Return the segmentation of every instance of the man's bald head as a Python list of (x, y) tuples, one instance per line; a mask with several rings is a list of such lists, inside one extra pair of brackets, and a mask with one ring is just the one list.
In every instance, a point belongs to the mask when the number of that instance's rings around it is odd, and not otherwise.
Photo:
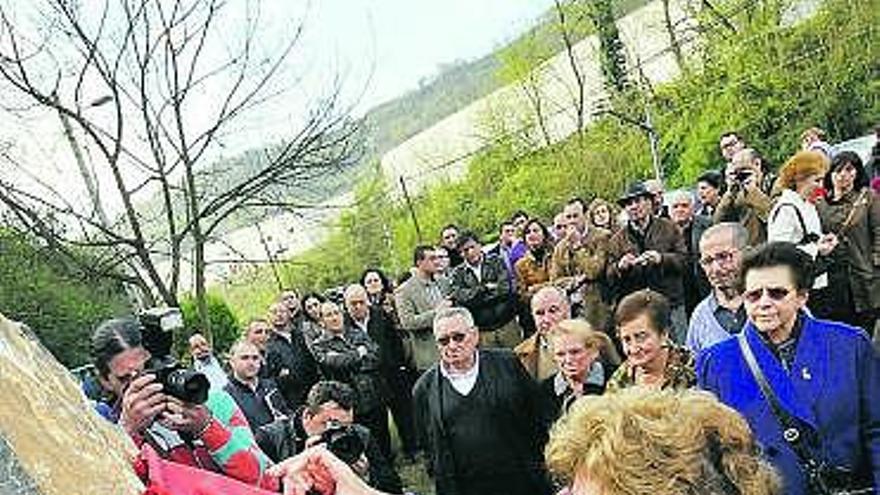
[(571, 317), (571, 310), (567, 295), (560, 289), (554, 286), (547, 286), (538, 290), (531, 299), (531, 310), (537, 328), (540, 333), (545, 334), (558, 322)]

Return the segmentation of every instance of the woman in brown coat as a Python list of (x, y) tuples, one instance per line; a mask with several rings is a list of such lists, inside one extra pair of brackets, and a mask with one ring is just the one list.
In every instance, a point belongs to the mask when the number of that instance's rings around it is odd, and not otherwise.
[(852, 152), (844, 151), (835, 156), (824, 181), (827, 197), (817, 205), (823, 230), (836, 233), (841, 242), (831, 254), (831, 265), (829, 269), (829, 293), (833, 300), (813, 305), (818, 316), (858, 326), (871, 333), (880, 307), (880, 198), (870, 189), (866, 172), (858, 155)]
[(523, 230), (527, 251), (515, 264), (516, 287), (521, 302), (528, 308), (532, 296), (549, 281), (550, 262), (553, 252), (552, 240), (546, 227), (537, 219), (532, 218), (526, 224)]

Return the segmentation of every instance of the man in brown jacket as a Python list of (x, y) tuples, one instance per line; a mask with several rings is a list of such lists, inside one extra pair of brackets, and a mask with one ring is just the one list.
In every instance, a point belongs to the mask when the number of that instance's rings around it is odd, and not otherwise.
[(749, 246), (756, 246), (766, 241), (766, 230), (767, 218), (772, 205), (771, 199), (762, 188), (765, 182), (762, 159), (754, 149), (746, 148), (734, 154), (725, 172), (727, 186), (727, 190), (720, 200), (714, 213), (713, 219), (715, 223), (728, 222), (737, 222), (744, 226), (749, 233)]
[(541, 381), (553, 375), (557, 369), (547, 338), (548, 333), (554, 325), (563, 320), (571, 318), (571, 311), (567, 296), (563, 290), (553, 286), (545, 286), (537, 291), (531, 300), (531, 310), (537, 329), (535, 333), (515, 347), (513, 351), (517, 356), (530, 376)]
[(568, 202), (564, 210), (566, 225), (565, 235), (556, 246), (551, 260), (550, 280), (553, 285), (564, 289), (571, 299), (575, 314), (584, 318), (598, 329), (605, 329), (609, 318), (610, 310), (603, 297), (602, 288), (608, 263), (610, 232), (604, 229), (587, 225), (583, 200), (576, 198)]
[(655, 216), (653, 210), (652, 195), (640, 181), (631, 185), (618, 202), (626, 211), (629, 218), (627, 225), (614, 234), (610, 242), (611, 258), (608, 264), (608, 278), (616, 292), (617, 300), (637, 290), (648, 288), (658, 291), (668, 298), (672, 309), (670, 334), (676, 343), (683, 344), (687, 330), (687, 318), (684, 306), (684, 292), (682, 280), (686, 267), (687, 250), (683, 236), (677, 226), (668, 219)]

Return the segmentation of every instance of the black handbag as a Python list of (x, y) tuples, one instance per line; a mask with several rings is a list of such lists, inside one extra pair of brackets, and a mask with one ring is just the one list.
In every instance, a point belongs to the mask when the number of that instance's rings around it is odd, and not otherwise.
[(807, 492), (811, 495), (852, 495), (873, 493), (873, 487), (855, 483), (854, 473), (848, 469), (830, 466), (816, 459), (807, 448), (806, 439), (816, 437), (814, 432), (806, 425), (786, 411), (782, 406), (759, 366), (746, 337), (745, 331), (736, 336), (744, 359), (770, 408), (772, 413), (783, 429), (783, 437), (797, 457), (807, 481)]

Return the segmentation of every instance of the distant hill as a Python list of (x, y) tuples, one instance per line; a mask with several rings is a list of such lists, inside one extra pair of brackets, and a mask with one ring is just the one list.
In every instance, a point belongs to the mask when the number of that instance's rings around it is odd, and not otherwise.
[[(500, 56), (504, 50), (528, 37), (535, 39), (544, 47), (549, 56), (563, 50), (562, 42), (555, 29), (558, 14), (551, 8), (535, 21), (532, 28), (489, 54), (472, 61), (459, 61), (439, 66), (437, 74), (423, 80), (417, 88), (369, 110), (362, 119), (365, 146), (363, 155), (348, 167), (344, 174), (330, 174), (310, 181), (308, 185), (291, 187), (284, 191), (275, 191), (278, 196), (296, 198), (298, 202), (318, 203), (351, 190), (369, 168), (369, 164), (377, 162), (382, 155), (428, 127), (492, 92), (506, 83), (497, 76), (501, 65)], [(264, 155), (260, 149), (253, 149), (210, 166), (201, 174), (215, 182), (218, 175), (232, 182), (236, 173), (244, 174), (260, 166)], [(254, 222), (252, 215), (242, 214), (230, 217), (219, 229), (221, 234)], [(620, 17), (648, 3), (648, 0), (618, 0), (615, 4), (616, 16)], [(161, 200), (158, 196), (148, 202), (147, 208), (152, 211), (161, 211)], [(592, 33), (587, 29), (573, 31), (575, 42)], [(582, 24), (584, 20), (571, 19)]]

